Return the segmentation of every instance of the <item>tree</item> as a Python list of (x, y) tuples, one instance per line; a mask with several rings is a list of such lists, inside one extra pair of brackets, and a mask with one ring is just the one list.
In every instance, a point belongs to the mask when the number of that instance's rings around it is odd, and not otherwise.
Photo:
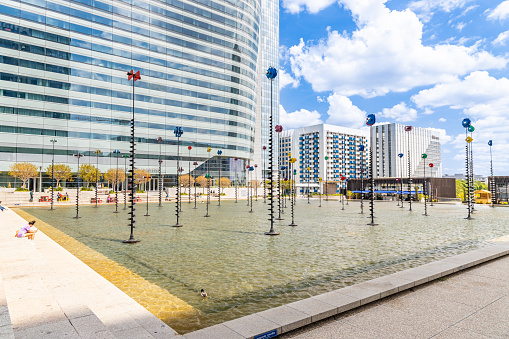
[(196, 182), (203, 190), (203, 194), (204, 192), (205, 187), (207, 187), (208, 180), (204, 176), (200, 176), (196, 178)]
[(180, 175), (179, 177), (179, 181), (181, 185), (185, 187), (189, 187), (189, 182), (190, 181), (191, 186), (194, 185), (195, 181), (195, 179), (192, 175), (190, 179), (189, 181), (189, 179), (189, 175)]
[(101, 172), (93, 165), (89, 164), (81, 164), (79, 170), (79, 174), (81, 178), (87, 182), (87, 189), (89, 186), (90, 181), (95, 181), (96, 179), (96, 174), (97, 176), (97, 180), (100, 180), (101, 176)]
[(467, 191), (467, 181), (465, 180), (457, 179), (456, 182), (456, 197), (462, 199), (462, 201), (466, 201)]
[[(65, 164), (55, 164), (54, 167), (54, 171), (53, 176), (55, 179), (57, 183), (56, 187), (60, 187), (60, 184), (59, 184), (61, 180), (68, 180), (72, 177), (71, 172), (71, 167)], [(49, 165), (46, 170), (46, 174), (51, 177), (52, 173), (52, 165)]]
[(23, 181), (22, 188), (25, 188), (26, 181), (31, 178), (36, 177), (38, 174), (38, 167), (33, 164), (27, 162), (24, 162), (20, 163), (15, 163), (10, 166), (8, 174), (13, 177), (21, 179)]
[(111, 182), (113, 187), (114, 187), (118, 184), (123, 181), (125, 177), (125, 173), (123, 169), (119, 168), (110, 168), (104, 175), (104, 179), (109, 182)]
[(226, 187), (230, 187), (231, 186), (231, 182), (229, 178), (225, 177), (221, 177), (223, 178), (220, 178), (220, 184), (222, 188)]
[(148, 182), (151, 178), (150, 174), (148, 171), (140, 169), (136, 169), (135, 172), (134, 177), (134, 181), (138, 186), (138, 187), (142, 184), (144, 184)]

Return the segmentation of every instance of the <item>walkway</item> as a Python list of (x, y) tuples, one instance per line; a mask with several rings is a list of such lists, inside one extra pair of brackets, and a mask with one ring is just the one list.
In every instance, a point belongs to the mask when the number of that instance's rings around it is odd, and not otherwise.
[(9, 210), (0, 213), (0, 338), (144, 338), (173, 338), (177, 333), (109, 282), (41, 232), (36, 233), (35, 245), (30, 244), (29, 240), (15, 238), (14, 233), (27, 222), (13, 212)]

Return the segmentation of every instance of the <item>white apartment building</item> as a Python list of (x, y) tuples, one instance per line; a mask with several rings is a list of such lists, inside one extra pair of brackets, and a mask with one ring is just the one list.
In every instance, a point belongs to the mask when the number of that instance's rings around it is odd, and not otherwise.
[[(410, 177), (423, 177), (425, 166), (426, 177), (442, 177), (441, 147), (439, 135), (436, 130), (429, 128), (412, 127), (410, 131), (406, 131), (406, 125), (395, 123), (374, 125), (371, 129), (371, 145), (373, 149), (373, 169), (375, 177), (391, 177), (396, 178), (409, 176), (409, 163), (408, 161), (410, 153)], [(427, 154), (426, 160), (421, 157), (423, 153)], [(434, 167), (428, 167), (431, 162)], [(397, 154), (404, 154), (401, 158)]]
[[(288, 152), (297, 160), (293, 167), (296, 171), (296, 175), (292, 175), (300, 194), (307, 192), (308, 185), (316, 193), (319, 189), (318, 182), (320, 177), (324, 181), (341, 183), (342, 175), (347, 179), (361, 178), (361, 170), (364, 170), (364, 177), (367, 177), (368, 154), (367, 150), (368, 140), (368, 131), (325, 124), (321, 124), (301, 128), (288, 130), (279, 133), (279, 168), (286, 167), (281, 174), (286, 178), (290, 177)], [(359, 151), (359, 145), (365, 145), (365, 151)]]

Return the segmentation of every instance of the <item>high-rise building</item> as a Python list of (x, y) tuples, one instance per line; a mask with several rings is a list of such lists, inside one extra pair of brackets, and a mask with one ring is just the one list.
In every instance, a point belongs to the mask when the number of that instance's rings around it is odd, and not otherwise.
[[(362, 175), (367, 179), (367, 167), (368, 161), (367, 157), (368, 131), (324, 124), (310, 126), (281, 132), (279, 143), (279, 166), (287, 169), (281, 173), (286, 178), (290, 178), (288, 153), (291, 153), (291, 157), (296, 158), (296, 162), (292, 167), (297, 170), (296, 176), (291, 176), (295, 181), (299, 194), (307, 193), (308, 184), (312, 192), (317, 192), (319, 188), (319, 177), (324, 181), (338, 183), (339, 187), (346, 184), (345, 180), (358, 178)], [(366, 146), (364, 151), (359, 151), (360, 145)], [(341, 180), (342, 176), (346, 179)]]
[[(380, 177), (405, 178), (409, 176), (409, 165), (408, 158), (410, 153), (410, 177), (424, 177), (424, 171), (426, 171), (426, 177), (442, 177), (441, 148), (439, 133), (435, 130), (431, 128), (424, 128), (416, 127), (395, 123), (374, 125), (371, 130), (371, 144), (373, 151), (373, 169), (374, 177)], [(427, 158), (423, 159), (421, 154), (426, 154)], [(434, 167), (428, 167), (431, 162)], [(404, 154), (400, 158), (398, 154)]]
[[(133, 102), (133, 81), (128, 81), (126, 71), (140, 71), (141, 80), (136, 81), (134, 91), (136, 130), (136, 167), (157, 171), (159, 156), (163, 161), (163, 173), (176, 174), (177, 140), (172, 131), (177, 125), (183, 128), (180, 151), (184, 173), (189, 171), (188, 165), (197, 160), (203, 173), (207, 161), (216, 168), (221, 163), (224, 176), (233, 176), (230, 169), (255, 157), (255, 150), (268, 135), (266, 121), (270, 106), (268, 89), (270, 85), (264, 74), (268, 66), (278, 67), (278, 3), (273, 0), (119, 0), (47, 0), (5, 0), (0, 3), (0, 117), (2, 121), (0, 128), (0, 172), (4, 173), (12, 163), (27, 161), (45, 168), (50, 164), (53, 154), (51, 139), (55, 139), (55, 163), (75, 164), (72, 154), (78, 152), (85, 154), (80, 163), (96, 163), (95, 150), (99, 150), (99, 169), (104, 170), (116, 166), (114, 149), (125, 155), (129, 152), (130, 124)], [(277, 120), (278, 86), (275, 81), (273, 104)], [(223, 151), (220, 163), (217, 156), (217, 150)]]

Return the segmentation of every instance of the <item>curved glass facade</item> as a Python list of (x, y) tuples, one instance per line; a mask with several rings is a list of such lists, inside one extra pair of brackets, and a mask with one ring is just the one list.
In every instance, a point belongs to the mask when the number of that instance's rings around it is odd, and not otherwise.
[[(53, 152), (51, 139), (55, 138), (55, 163), (75, 164), (72, 154), (78, 151), (86, 156), (80, 162), (96, 164), (95, 150), (100, 149), (99, 166), (102, 171), (117, 165), (112, 151), (129, 152), (130, 126), (133, 98), (132, 82), (127, 81), (126, 73), (132, 69), (141, 73), (141, 80), (136, 81), (134, 92), (136, 131), (136, 167), (157, 171), (159, 156), (163, 159), (164, 173), (176, 173), (177, 140), (172, 131), (180, 125), (184, 132), (181, 141), (182, 160), (203, 163), (221, 149), (223, 157), (252, 159), (255, 151), (255, 129), (260, 81), (260, 56), (263, 21), (261, 0), (124, 0), (118, 1), (75, 0), (27, 0), (19, 1), (3, 0), (0, 5), (0, 114), (0, 141), (4, 147), (0, 153), (0, 171), (6, 171), (11, 163), (28, 161), (44, 168), (51, 163)], [(163, 143), (156, 141), (161, 136)]]

